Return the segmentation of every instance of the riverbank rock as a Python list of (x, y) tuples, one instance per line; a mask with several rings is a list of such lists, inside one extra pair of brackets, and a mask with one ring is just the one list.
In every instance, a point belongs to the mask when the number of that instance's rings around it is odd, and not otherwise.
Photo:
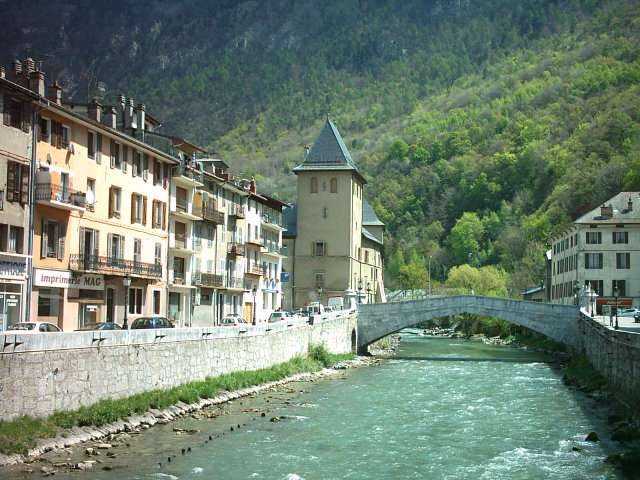
[(592, 431), (588, 433), (584, 440), (588, 442), (597, 442), (600, 440), (598, 435), (596, 432)]
[[(606, 458), (605, 462), (614, 465), (619, 468), (626, 474), (637, 475), (640, 470), (640, 449), (634, 449), (623, 452), (612, 454)], [(631, 478), (637, 478), (636, 475)]]
[(640, 428), (636, 425), (624, 422), (620, 424), (615, 428), (613, 433), (611, 437), (612, 440), (624, 442), (636, 440), (640, 439)]

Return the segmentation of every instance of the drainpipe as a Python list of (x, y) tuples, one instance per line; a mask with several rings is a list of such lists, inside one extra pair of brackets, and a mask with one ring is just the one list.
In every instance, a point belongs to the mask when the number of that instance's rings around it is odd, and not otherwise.
[(32, 113), (32, 140), (30, 166), (29, 207), (29, 221), (27, 251), (27, 286), (25, 295), (26, 299), (24, 313), (24, 321), (29, 321), (31, 313), (31, 301), (33, 286), (33, 253), (35, 214), (35, 181), (36, 175), (37, 153), (38, 123), (38, 114), (40, 107), (34, 105)]

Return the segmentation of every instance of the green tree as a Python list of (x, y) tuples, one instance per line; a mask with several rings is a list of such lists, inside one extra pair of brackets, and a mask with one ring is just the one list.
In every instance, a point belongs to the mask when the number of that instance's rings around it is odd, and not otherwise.
[(449, 238), (449, 244), (452, 250), (455, 262), (459, 264), (470, 262), (475, 263), (479, 257), (481, 252), (481, 244), (484, 233), (484, 227), (482, 221), (476, 213), (472, 212), (465, 212), (457, 221), (451, 231)]

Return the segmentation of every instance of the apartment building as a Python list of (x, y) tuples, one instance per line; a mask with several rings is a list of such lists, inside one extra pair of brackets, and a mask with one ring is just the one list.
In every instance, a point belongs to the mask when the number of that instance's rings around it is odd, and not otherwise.
[[(27, 318), (29, 314), (28, 293), (29, 272), (31, 268), (31, 258), (29, 254), (29, 246), (31, 164), (33, 152), (33, 116), (34, 112), (31, 103), (36, 96), (28, 88), (5, 80), (5, 69), (0, 66), (0, 111), (2, 115), (0, 126), (0, 331)], [(11, 70), (10, 77), (22, 77), (22, 62), (15, 62)]]
[(331, 120), (327, 119), (324, 127), (313, 146), (306, 154), (303, 163), (294, 169), (297, 176), (297, 204), (285, 210), (286, 230), (284, 234), (284, 243), (289, 253), (284, 262), (285, 298), (286, 308), (297, 308), (314, 301), (325, 303), (331, 297), (354, 297), (361, 303), (385, 302), (383, 275), (383, 240), (384, 226), (364, 197), (365, 179), (360, 173), (338, 130)]
[(640, 306), (640, 248), (640, 197), (638, 192), (621, 192), (600, 206), (590, 211), (574, 221), (572, 227), (551, 239), (550, 262), (551, 275), (550, 302), (562, 304), (576, 304), (579, 292), (583, 287), (588, 286), (597, 293), (596, 310), (601, 315), (604, 305)]

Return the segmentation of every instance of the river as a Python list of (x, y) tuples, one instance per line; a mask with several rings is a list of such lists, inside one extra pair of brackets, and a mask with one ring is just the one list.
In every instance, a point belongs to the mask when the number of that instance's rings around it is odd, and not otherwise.
[[(273, 393), (244, 401), (214, 420), (181, 419), (180, 424), (201, 430), (194, 435), (176, 436), (171, 425), (155, 427), (131, 439), (129, 447), (120, 450), (112, 471), (95, 470), (88, 474), (59, 472), (54, 478), (131, 479), (371, 479), (618, 479), (613, 469), (602, 461), (616, 446), (607, 441), (606, 410), (595, 401), (562, 385), (560, 371), (552, 367), (538, 354), (478, 343), (404, 335), (396, 357), (378, 366), (347, 371), (345, 379), (323, 380), (312, 385), (299, 383), (292, 392)], [(583, 442), (584, 435), (593, 430), (605, 438), (599, 443)], [(264, 418), (255, 412), (268, 407), (269, 411)], [(287, 417), (277, 422), (269, 421), (276, 416)], [(182, 455), (181, 448), (192, 448)]]

